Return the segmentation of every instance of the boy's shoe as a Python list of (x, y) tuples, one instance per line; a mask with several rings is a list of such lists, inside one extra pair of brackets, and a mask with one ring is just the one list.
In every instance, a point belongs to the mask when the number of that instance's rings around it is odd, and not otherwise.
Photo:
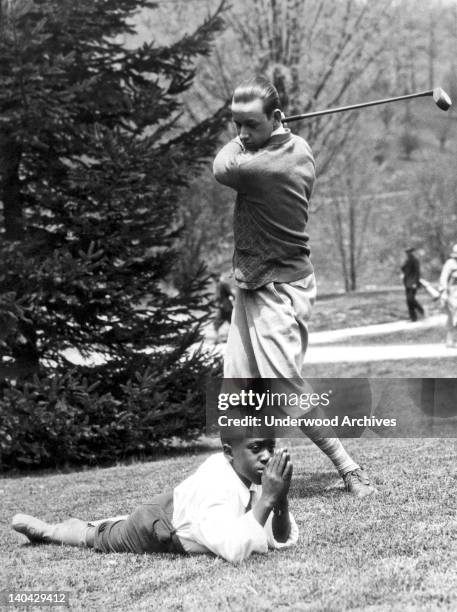
[(12, 520), (12, 528), (18, 532), (23, 534), (32, 542), (49, 542), (51, 537), (52, 527), (51, 525), (37, 518), (30, 515), (19, 513), (14, 516)]
[(362, 498), (377, 494), (377, 490), (370, 482), (365, 472), (361, 469), (356, 469), (343, 475), (343, 479), (346, 491), (358, 498)]
[(13, 518), (12, 525), (13, 529), (25, 535), (32, 542), (64, 544), (72, 546), (86, 546), (86, 539), (88, 528), (88, 522), (75, 518), (66, 519), (66, 521), (54, 524), (47, 523), (35, 517), (24, 514), (16, 514)]

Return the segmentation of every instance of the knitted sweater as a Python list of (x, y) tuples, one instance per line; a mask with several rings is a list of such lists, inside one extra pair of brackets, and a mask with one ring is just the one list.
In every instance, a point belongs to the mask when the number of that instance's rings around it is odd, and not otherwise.
[(216, 155), (213, 170), (217, 181), (236, 190), (237, 196), (234, 214), (234, 235), (235, 245), (233, 262), (236, 281), (239, 287), (246, 289), (256, 289), (270, 282), (292, 282), (305, 277), (314, 270), (309, 259), (308, 234), (304, 231), (308, 220), (308, 205), (315, 178), (315, 164), (310, 147), (305, 140), (286, 129), (283, 133), (272, 135), (265, 146), (255, 151), (245, 150), (238, 137), (229, 143)]
[(450, 277), (457, 273), (457, 258), (451, 257), (444, 264), (440, 276), (439, 285), (439, 289), (440, 293), (448, 291), (450, 285), (448, 285)]

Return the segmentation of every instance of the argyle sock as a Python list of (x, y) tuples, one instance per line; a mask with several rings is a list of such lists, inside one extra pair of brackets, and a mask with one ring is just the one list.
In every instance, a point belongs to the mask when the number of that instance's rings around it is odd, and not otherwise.
[(341, 476), (343, 476), (347, 473), (360, 468), (360, 467), (350, 456), (344, 448), (341, 442), (338, 438), (333, 438), (323, 437), (322, 434), (321, 428), (317, 427), (308, 427), (303, 430), (305, 434), (320, 450), (326, 454), (329, 459), (330, 459)]
[[(361, 468), (350, 456), (345, 449), (331, 426), (324, 426), (308, 425), (301, 428), (304, 434), (330, 459), (342, 477), (349, 472)], [(321, 407), (316, 407), (306, 416), (312, 419), (319, 419), (323, 421), (326, 417)]]

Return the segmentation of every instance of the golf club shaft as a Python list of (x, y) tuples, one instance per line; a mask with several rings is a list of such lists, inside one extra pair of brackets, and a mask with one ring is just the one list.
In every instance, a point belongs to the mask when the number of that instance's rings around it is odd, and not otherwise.
[(433, 285), (424, 279), (420, 277), (419, 282), (419, 283), (432, 298), (436, 300), (440, 297), (440, 294), (438, 290), (433, 287)]
[(389, 103), (397, 101), (433, 95), (433, 89), (420, 92), (384, 99), (383, 99), (346, 106), (327, 109), (320, 111), (316, 111), (303, 114), (286, 117), (283, 121), (286, 123), (289, 122), (331, 114), (378, 105)]

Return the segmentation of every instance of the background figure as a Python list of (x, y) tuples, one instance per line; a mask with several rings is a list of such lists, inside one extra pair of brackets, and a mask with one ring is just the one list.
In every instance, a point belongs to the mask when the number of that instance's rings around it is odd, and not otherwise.
[(405, 250), (408, 257), (401, 268), (403, 275), (403, 281), (405, 288), (408, 311), (411, 321), (417, 321), (417, 312), (422, 316), (424, 316), (424, 310), (420, 303), (416, 299), (416, 292), (419, 286), (420, 276), (420, 262), (414, 254), (415, 249), (412, 247)]
[(441, 303), (447, 314), (446, 331), (446, 346), (450, 347), (457, 347), (457, 339), (456, 335), (457, 323), (457, 243), (453, 247), (449, 257), (443, 266), (440, 277), (439, 286), (440, 297)]
[(216, 317), (214, 321), (214, 327), (216, 334), (215, 341), (216, 345), (219, 341), (219, 331), (222, 325), (226, 322), (230, 325), (233, 308), (233, 302), (234, 298), (229, 278), (227, 274), (221, 274), (217, 281), (216, 292), (217, 310)]

